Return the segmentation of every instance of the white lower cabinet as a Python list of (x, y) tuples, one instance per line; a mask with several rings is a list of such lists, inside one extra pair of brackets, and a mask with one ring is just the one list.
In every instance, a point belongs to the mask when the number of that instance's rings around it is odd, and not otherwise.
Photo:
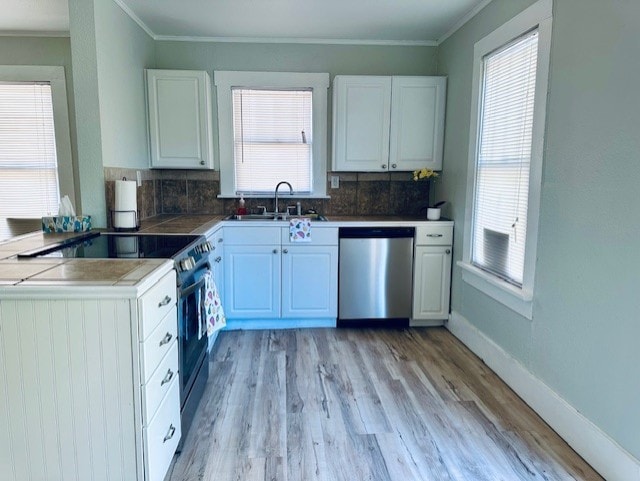
[(338, 249), (337, 228), (312, 228), (311, 242), (305, 243), (289, 242), (289, 228), (240, 226), (225, 228), (225, 244), (224, 269), (225, 314), (229, 320), (238, 319), (335, 319), (337, 315), (337, 277)]
[(282, 318), (333, 318), (337, 316), (337, 270), (338, 246), (292, 245), (282, 248)]
[(414, 286), (413, 311), (411, 325), (417, 326), (430, 324), (434, 321), (443, 321), (449, 318), (450, 293), (453, 225), (441, 223), (428, 223), (417, 228), (416, 232), (414, 260)]
[(135, 287), (13, 287), (0, 290), (0, 478), (9, 481), (64, 480), (163, 481), (181, 435), (178, 369), (176, 280), (171, 261), (167, 262)]
[(226, 245), (225, 250), (225, 281), (224, 286), (225, 298), (224, 309), (227, 318), (265, 318), (270, 319), (280, 317), (280, 293), (281, 257), (279, 245)]

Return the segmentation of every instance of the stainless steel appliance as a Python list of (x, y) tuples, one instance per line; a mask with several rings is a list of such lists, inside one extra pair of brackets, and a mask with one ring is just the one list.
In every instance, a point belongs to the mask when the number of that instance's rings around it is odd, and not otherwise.
[(178, 447), (179, 452), (208, 379), (206, 319), (202, 311), (205, 292), (205, 274), (212, 269), (208, 258), (211, 246), (202, 235), (95, 233), (91, 232), (38, 250), (22, 253), (18, 257), (118, 258), (160, 258), (173, 259), (177, 273), (178, 340), (181, 408), (182, 438)]
[(415, 234), (415, 227), (350, 227), (339, 229), (339, 295), (338, 326), (349, 326), (361, 324), (374, 324), (407, 325), (412, 311), (413, 265), (413, 242)]

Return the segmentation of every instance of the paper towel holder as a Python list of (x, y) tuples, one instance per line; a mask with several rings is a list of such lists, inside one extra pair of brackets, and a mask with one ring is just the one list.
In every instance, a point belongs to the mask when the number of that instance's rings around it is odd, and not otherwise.
[(133, 213), (135, 221), (135, 227), (126, 227), (128, 228), (122, 227), (113, 227), (114, 230), (118, 232), (134, 232), (139, 230), (140, 228), (138, 213), (136, 210), (116, 210), (110, 209), (111, 217), (111, 226), (115, 226), (114, 219), (115, 214), (124, 213)]

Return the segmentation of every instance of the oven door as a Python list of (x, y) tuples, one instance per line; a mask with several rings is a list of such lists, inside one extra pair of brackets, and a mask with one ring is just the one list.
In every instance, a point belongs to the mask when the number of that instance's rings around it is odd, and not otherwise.
[(179, 296), (178, 326), (179, 344), (181, 396), (182, 408), (192, 389), (206, 355), (208, 342), (206, 328), (206, 317), (204, 312), (205, 280), (204, 275), (211, 267), (206, 266), (195, 272), (187, 286), (183, 286), (178, 290)]

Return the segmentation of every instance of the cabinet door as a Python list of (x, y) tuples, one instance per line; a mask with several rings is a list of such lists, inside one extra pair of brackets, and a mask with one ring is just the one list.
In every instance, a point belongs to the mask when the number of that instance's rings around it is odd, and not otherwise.
[(451, 264), (451, 246), (417, 246), (415, 256), (413, 318), (420, 320), (443, 320), (448, 318), (449, 311)]
[(151, 168), (213, 169), (213, 157), (211, 127), (210, 79), (206, 71), (147, 70), (148, 104), (151, 153)]
[(389, 146), (389, 128), (391, 105), (391, 77), (363, 76), (336, 76), (334, 81), (333, 166), (334, 171), (384, 171), (388, 170)]
[(404, 171), (426, 167), (436, 170), (442, 170), (444, 122), (446, 93), (446, 77), (393, 77), (392, 86), (391, 126), (389, 164), (391, 170)]
[(280, 295), (281, 261), (280, 246), (250, 246), (226, 245), (224, 255), (224, 291), (225, 301), (223, 305), (226, 317), (232, 319), (280, 318)]
[(337, 280), (338, 246), (289, 245), (283, 248), (282, 259), (282, 318), (337, 318)]

